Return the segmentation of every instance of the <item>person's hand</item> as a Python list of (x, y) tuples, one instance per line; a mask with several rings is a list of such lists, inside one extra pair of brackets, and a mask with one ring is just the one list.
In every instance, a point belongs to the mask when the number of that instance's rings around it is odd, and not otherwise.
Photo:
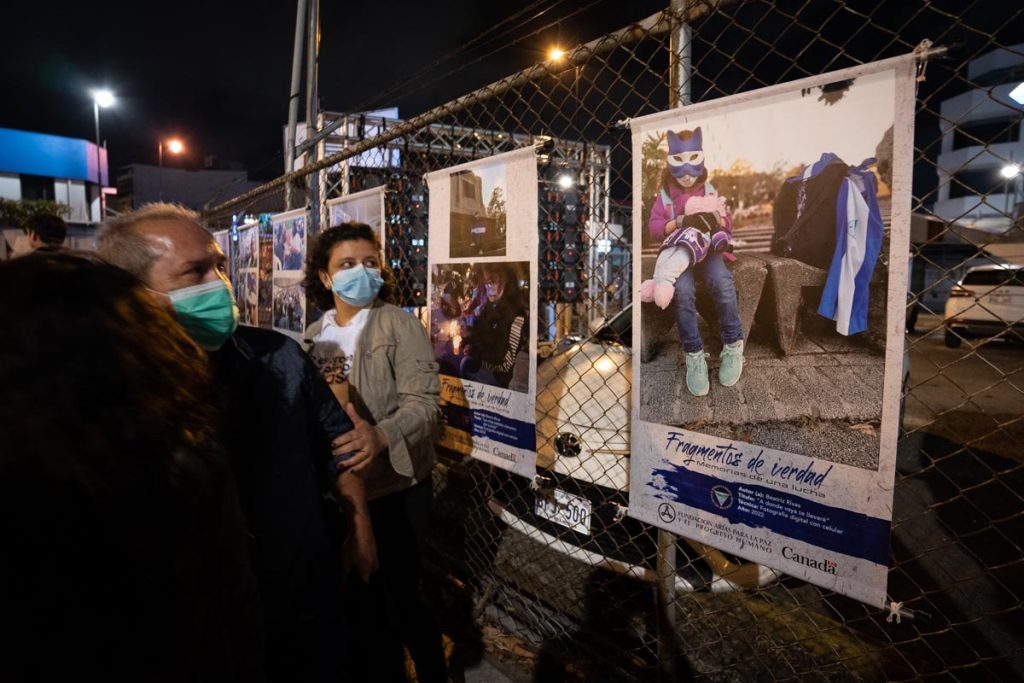
[(376, 456), (388, 446), (388, 440), (386, 434), (378, 426), (370, 424), (357, 413), (352, 403), (348, 402), (344, 409), (354, 424), (353, 429), (335, 438), (332, 444), (332, 453), (336, 456), (354, 452), (352, 457), (339, 464), (339, 468), (345, 468), (357, 473), (365, 470)]

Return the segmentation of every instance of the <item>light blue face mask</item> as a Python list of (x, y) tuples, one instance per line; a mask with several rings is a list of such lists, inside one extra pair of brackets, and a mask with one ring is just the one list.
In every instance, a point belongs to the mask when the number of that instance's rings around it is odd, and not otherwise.
[(167, 293), (180, 324), (198, 345), (206, 350), (215, 350), (221, 347), (230, 337), (238, 326), (239, 310), (228, 284), (219, 278), (216, 281), (179, 289)]
[(376, 298), (384, 282), (380, 269), (368, 268), (360, 264), (351, 268), (338, 270), (332, 277), (332, 290), (346, 303), (352, 306), (360, 308), (367, 306)]

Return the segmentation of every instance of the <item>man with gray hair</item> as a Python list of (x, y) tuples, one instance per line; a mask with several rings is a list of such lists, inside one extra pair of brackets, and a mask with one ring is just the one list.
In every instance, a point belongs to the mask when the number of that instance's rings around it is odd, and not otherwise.
[(296, 342), (276, 332), (237, 325), (238, 311), (226, 272), (226, 257), (194, 212), (172, 204), (152, 204), (109, 221), (98, 234), (98, 252), (104, 259), (137, 275), (153, 293), (155, 299), (172, 308), (180, 324), (209, 355), (224, 414), (221, 436), (237, 485), (250, 537), (250, 551), (264, 606), (269, 679), (273, 680), (338, 680), (345, 667), (341, 625), (342, 551), (346, 525), (336, 506), (325, 500), (325, 494), (338, 492), (352, 525), (370, 524), (359, 478), (351, 470), (365, 461), (365, 456), (336, 452), (332, 440), (357, 427), (342, 409), (315, 366)]

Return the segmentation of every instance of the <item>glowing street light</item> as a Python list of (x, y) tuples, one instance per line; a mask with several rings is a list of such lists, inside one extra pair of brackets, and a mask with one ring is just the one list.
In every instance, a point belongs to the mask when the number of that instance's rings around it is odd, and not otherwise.
[(94, 102), (98, 107), (105, 108), (113, 106), (115, 102), (115, 98), (112, 92), (108, 89), (95, 89), (91, 91)]
[(565, 57), (566, 53), (564, 50), (558, 47), (550, 48), (548, 55), (550, 60), (554, 62), (561, 61)]
[(97, 183), (99, 190), (100, 214), (101, 221), (105, 213), (103, 189), (103, 179), (100, 149), (101, 142), (100, 133), (99, 112), (100, 108), (109, 108), (115, 104), (115, 95), (108, 89), (91, 89), (91, 94), (94, 106), (94, 116), (96, 143), (97, 167)]
[(1014, 163), (1008, 163), (1001, 168), (1000, 171), (1001, 176), (1007, 180), (1015, 178), (1021, 173), (1021, 165)]
[(559, 187), (564, 190), (570, 189), (576, 184), (572, 176), (566, 173), (562, 173), (564, 174), (559, 175), (558, 180)]
[[(185, 149), (184, 143), (178, 138), (172, 138), (166, 141), (167, 149), (169, 153), (176, 156), (182, 154)], [(158, 144), (160, 192), (159, 199), (163, 201), (163, 162), (165, 141), (161, 139)]]

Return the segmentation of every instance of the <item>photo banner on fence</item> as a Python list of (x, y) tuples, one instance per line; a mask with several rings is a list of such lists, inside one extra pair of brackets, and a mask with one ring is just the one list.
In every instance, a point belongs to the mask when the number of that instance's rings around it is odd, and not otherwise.
[(385, 201), (385, 188), (381, 186), (354, 193), (326, 202), (329, 225), (336, 226), (345, 223), (363, 223), (369, 225), (374, 231), (382, 245), (386, 244)]
[(631, 120), (633, 147), (633, 207), (635, 284), (630, 516), (873, 605), (885, 604), (901, 389), (908, 260), (915, 82), (913, 57), (909, 55)]
[(307, 236), (308, 214), (304, 209), (275, 215), (271, 218), (273, 245), (272, 255), (273, 269), (272, 308), (272, 328), (301, 342), (304, 334), (306, 314), (306, 302), (305, 291), (302, 285)]
[(225, 266), (228, 273), (232, 272), (231, 264), (233, 259), (233, 252), (231, 240), (231, 229), (217, 231), (212, 233), (213, 238), (217, 243), (226, 260)]
[(426, 175), (431, 199), (428, 284), (429, 332), (440, 369), (443, 426), (438, 445), (531, 478), (535, 475), (536, 447), (536, 301), (538, 220), (536, 155), (532, 146)]
[(237, 258), (235, 282), (235, 294), (240, 313), (239, 324), (258, 326), (259, 268), (259, 228), (258, 223), (248, 223), (239, 227), (237, 231)]

